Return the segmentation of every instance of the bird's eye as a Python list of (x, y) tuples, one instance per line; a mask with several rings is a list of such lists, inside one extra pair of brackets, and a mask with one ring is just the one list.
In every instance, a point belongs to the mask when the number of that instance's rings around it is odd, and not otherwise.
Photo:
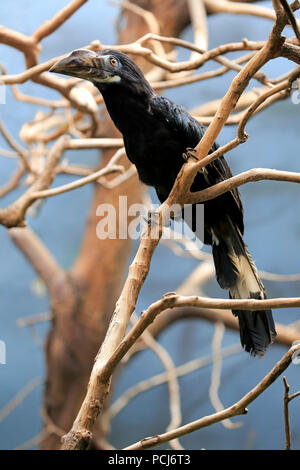
[(110, 64), (114, 67), (116, 67), (118, 64), (117, 58), (116, 60), (114, 57), (111, 57), (110, 60)]

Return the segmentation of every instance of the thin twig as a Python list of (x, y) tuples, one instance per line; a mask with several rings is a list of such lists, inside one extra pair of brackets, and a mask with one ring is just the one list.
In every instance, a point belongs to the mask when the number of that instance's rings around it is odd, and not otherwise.
[[(182, 418), (181, 413), (181, 409), (180, 392), (178, 380), (175, 366), (173, 361), (171, 357), (165, 348), (160, 345), (153, 337), (149, 331), (145, 331), (141, 338), (145, 345), (151, 349), (158, 357), (164, 366), (166, 371), (169, 393), (170, 415), (170, 421), (167, 430), (173, 429), (179, 426)], [(170, 442), (171, 447), (178, 450), (183, 448), (177, 439)], [(138, 319), (134, 312), (131, 319), (136, 323)]]
[[(224, 335), (225, 329), (223, 322), (219, 322), (215, 324), (215, 329), (212, 341), (212, 352), (213, 362), (211, 376), (211, 382), (209, 390), (209, 397), (212, 404), (216, 412), (222, 411), (225, 408), (220, 399), (218, 391), (220, 386), (221, 381), (222, 359), (222, 353), (221, 349), (222, 339)], [(230, 419), (226, 419), (221, 421), (223, 426), (228, 429), (234, 429), (239, 427), (243, 424), (241, 422), (237, 422), (233, 423)]]
[(216, 413), (209, 415), (187, 424), (175, 430), (162, 434), (146, 438), (125, 448), (125, 450), (137, 450), (148, 449), (164, 443), (175, 437), (182, 436), (226, 419), (235, 416), (247, 413), (247, 407), (269, 387), (287, 368), (290, 365), (294, 352), (300, 349), (300, 344), (291, 348), (263, 379), (250, 391), (237, 402), (228, 408)]
[(24, 400), (27, 396), (39, 386), (43, 384), (43, 379), (39, 377), (32, 379), (11, 399), (0, 411), (0, 423), (15, 410)]
[(290, 450), (291, 446), (291, 436), (289, 418), (289, 409), (288, 405), (289, 401), (289, 386), (287, 382), (285, 375), (283, 378), (284, 388), (284, 395), (283, 399), (284, 405), (284, 410), (285, 430), (285, 446), (286, 450)]
[[(143, 381), (139, 382), (124, 392), (105, 412), (105, 419), (113, 419), (117, 414), (121, 412), (130, 401), (139, 394), (149, 390), (150, 389), (166, 382), (168, 378), (167, 373), (163, 372)], [(176, 367), (176, 373), (177, 377), (181, 377), (209, 365), (213, 361), (213, 357), (211, 355), (195, 359)], [(233, 354), (241, 353), (242, 349), (239, 343), (227, 347), (222, 350), (222, 357), (225, 358)], [(124, 361), (126, 362), (126, 355)]]
[(285, 432), (285, 449), (290, 451), (291, 447), (291, 432), (290, 428), (289, 409), (289, 402), (296, 398), (296, 397), (300, 396), (300, 391), (294, 393), (290, 395), (289, 394), (290, 387), (287, 381), (285, 375), (283, 378), (284, 387), (283, 406), (284, 410)]

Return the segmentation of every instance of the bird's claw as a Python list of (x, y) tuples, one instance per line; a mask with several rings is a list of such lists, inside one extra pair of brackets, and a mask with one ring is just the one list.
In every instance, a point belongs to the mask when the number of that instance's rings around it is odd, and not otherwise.
[[(196, 149), (192, 148), (187, 148), (186, 151), (187, 152), (183, 154), (183, 157), (187, 162), (189, 158), (193, 158), (197, 161), (199, 161), (198, 157), (195, 155)], [(202, 169), (201, 167), (198, 171), (203, 174), (206, 180), (208, 179), (208, 172), (206, 168), (204, 166)]]
[(159, 221), (158, 222), (159, 217), (159, 213), (156, 211), (150, 211), (149, 210), (147, 218), (146, 216), (142, 216), (144, 220), (147, 224), (148, 226), (157, 225), (158, 225)]
[(193, 148), (187, 148), (186, 151), (187, 152), (182, 154), (182, 155), (185, 161), (188, 161), (189, 158), (193, 158), (198, 161), (198, 157), (193, 153), (197, 151)]

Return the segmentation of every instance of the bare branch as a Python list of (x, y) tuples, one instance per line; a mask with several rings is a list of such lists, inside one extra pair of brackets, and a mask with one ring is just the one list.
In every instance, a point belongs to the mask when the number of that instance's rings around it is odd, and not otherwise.
[[(293, 10), (288, 3), (287, 0), (280, 0), (281, 3), (288, 17), (290, 23), (293, 28), (294, 31), (300, 45), (300, 35), (299, 28), (297, 22), (293, 13)], [(295, 3), (299, 9), (300, 5), (299, 2), (295, 2)]]
[[(140, 319), (118, 345), (112, 349), (112, 340), (116, 341), (120, 336), (120, 330), (124, 328), (124, 316), (117, 322), (117, 312), (115, 312), (110, 324), (109, 330), (96, 359), (90, 378), (87, 394), (71, 430), (68, 434), (63, 437), (63, 449), (67, 450), (84, 449), (88, 446), (92, 435), (92, 426), (102, 409), (104, 400), (109, 390), (111, 374), (117, 365), (141, 335), (160, 313), (168, 308), (194, 306), (198, 307), (240, 310), (259, 310), (273, 308), (291, 308), (300, 306), (300, 298), (259, 300), (253, 299), (234, 300), (212, 299), (195, 296), (189, 297), (179, 296), (173, 293), (165, 295), (162, 299), (152, 304), (147, 310), (143, 312)], [(134, 307), (131, 298), (123, 308), (130, 312)], [(300, 348), (300, 344), (289, 350), (294, 352)], [(141, 286), (134, 286), (136, 291)], [(126, 282), (123, 290), (123, 292), (126, 288)], [(224, 416), (228, 418), (232, 416)]]
[(19, 184), (21, 179), (25, 172), (25, 169), (23, 165), (20, 165), (17, 169), (13, 174), (10, 180), (6, 183), (0, 188), (0, 198), (4, 196), (16, 188)]
[(80, 8), (83, 4), (87, 2), (87, 0), (72, 0), (67, 6), (63, 8), (56, 14), (54, 16), (51, 20), (45, 21), (43, 23), (32, 35), (33, 39), (38, 42), (39, 42), (43, 39), (51, 34), (55, 31)]
[(202, 191), (191, 193), (186, 200), (186, 203), (196, 203), (206, 201), (218, 196), (228, 191), (250, 182), (266, 180), (281, 181), (300, 183), (300, 173), (296, 173), (284, 171), (260, 168), (255, 168), (239, 174), (228, 179), (209, 188)]
[(164, 443), (175, 437), (179, 437), (216, 423), (231, 417), (247, 413), (247, 406), (263, 393), (287, 368), (290, 365), (294, 352), (300, 349), (300, 344), (291, 348), (273, 368), (256, 386), (241, 399), (230, 407), (211, 415), (206, 416), (167, 433), (146, 438), (125, 448), (125, 450), (129, 450), (148, 449)]
[(6, 141), (11, 148), (17, 152), (21, 159), (25, 169), (30, 172), (32, 171), (27, 160), (28, 152), (19, 145), (15, 140), (9, 133), (5, 127), (2, 121), (0, 119), (0, 131)]
[[(173, 429), (179, 426), (182, 418), (181, 413), (180, 391), (179, 386), (176, 370), (174, 363), (171, 357), (167, 351), (154, 339), (150, 332), (145, 331), (141, 338), (145, 345), (151, 349), (158, 357), (164, 366), (166, 371), (169, 392), (170, 414), (170, 421), (167, 430)], [(182, 448), (180, 444), (177, 440), (173, 440), (175, 441), (170, 442), (171, 447), (175, 449), (180, 449)], [(135, 323), (139, 320), (134, 313), (131, 318)]]
[(290, 388), (288, 384), (285, 376), (283, 377), (284, 389), (284, 396), (283, 400), (284, 404), (284, 412), (285, 428), (285, 432), (286, 444), (285, 446), (286, 450), (290, 450), (291, 446), (291, 435), (290, 431), (289, 414), (289, 409), (288, 405), (289, 401), (289, 388)]
[(43, 383), (43, 382), (42, 378), (38, 377), (37, 378), (31, 379), (16, 395), (16, 396), (11, 399), (0, 411), (0, 423), (18, 407), (30, 393)]
[(32, 186), (18, 199), (8, 207), (0, 210), (0, 223), (9, 228), (24, 225), (24, 218), (27, 208), (33, 203), (35, 199), (33, 195), (35, 192), (43, 190), (49, 187), (52, 182), (55, 172), (55, 168), (65, 149), (70, 138), (65, 135), (56, 141), (48, 155), (44, 168), (40, 175), (36, 179)]
[[(208, 35), (207, 22), (206, 11), (203, 0), (197, 1), (199, 0), (188, 0), (188, 6), (190, 14), (191, 22), (193, 27), (194, 39), (194, 44), (205, 51), (208, 49)], [(190, 59), (192, 60), (195, 54), (191, 54)]]
[(290, 395), (289, 394), (290, 387), (287, 381), (285, 376), (283, 377), (284, 389), (284, 395), (283, 399), (284, 409), (285, 433), (285, 449), (290, 451), (291, 447), (291, 433), (290, 429), (289, 408), (289, 402), (300, 395), (300, 391)]
[[(224, 324), (220, 322), (215, 324), (215, 329), (212, 341), (212, 351), (213, 363), (211, 375), (211, 382), (209, 390), (209, 394), (210, 400), (216, 412), (221, 411), (225, 408), (219, 397), (218, 391), (220, 386), (221, 380), (222, 360), (222, 356), (221, 345), (225, 330)], [(243, 424), (241, 422), (237, 422), (233, 423), (230, 419), (226, 419), (221, 421), (223, 426), (228, 429), (234, 429), (239, 427)]]
[(17, 323), (17, 325), (21, 328), (29, 326), (32, 326), (38, 323), (48, 322), (49, 321), (53, 318), (50, 312), (46, 312), (38, 314), (37, 314), (20, 318), (18, 318)]
[(46, 285), (51, 291), (51, 287), (53, 284), (61, 282), (65, 277), (65, 272), (58, 264), (51, 254), (34, 232), (28, 227), (19, 228), (19, 227), (10, 228), (8, 232), (11, 238), (14, 243), (27, 259)]
[[(300, 182), (300, 174), (268, 169), (253, 169), (235, 176), (203, 191), (191, 194), (190, 187), (196, 174), (206, 165), (246, 140), (245, 125), (251, 117), (276, 101), (289, 95), (292, 80), (300, 75), (299, 67), (290, 73), (272, 80), (259, 70), (272, 58), (282, 56), (300, 64), (299, 25), (292, 12), (300, 6), (298, 0), (290, 6), (284, 1), (285, 12), (277, 0), (273, 2), (275, 11), (245, 2), (218, 0), (188, 1), (194, 32), (194, 44), (176, 38), (160, 36), (160, 23), (153, 13), (126, 0), (122, 2), (123, 8), (142, 18), (150, 32), (134, 42), (112, 46), (105, 46), (94, 40), (87, 48), (97, 50), (103, 47), (112, 47), (140, 57), (159, 68), (159, 80), (151, 84), (157, 89), (168, 88), (220, 76), (231, 69), (238, 73), (224, 98), (199, 109), (196, 118), (210, 125), (196, 150), (200, 162), (185, 164), (168, 199), (158, 210), (158, 224), (147, 227), (118, 301), (104, 342), (96, 358), (86, 396), (71, 430), (64, 438), (63, 448), (73, 449), (87, 448), (96, 418), (102, 411), (105, 399), (110, 389), (111, 375), (124, 356), (129, 357), (142, 334), (146, 343), (157, 353), (167, 370), (163, 375), (169, 386), (171, 421), (166, 433), (134, 444), (128, 448), (139, 449), (152, 447), (218, 421), (228, 422), (231, 417), (245, 412), (245, 407), (267, 388), (290, 363), (292, 348), (264, 379), (238, 403), (224, 410), (218, 396), (221, 370), (221, 337), (213, 338), (213, 367), (211, 396), (218, 412), (179, 428), (181, 417), (178, 372), (168, 354), (151, 336), (149, 325), (163, 310), (166, 317), (171, 318), (168, 314), (174, 307), (178, 308), (178, 319), (184, 310), (190, 312), (190, 317), (209, 318), (211, 322), (223, 319), (225, 324), (236, 329), (236, 320), (227, 309), (291, 308), (300, 306), (300, 298), (259, 300), (249, 299), (236, 301), (201, 297), (185, 297), (171, 293), (148, 307), (137, 322), (126, 335), (127, 328), (142, 286), (150, 268), (151, 257), (160, 239), (165, 209), (174, 202), (182, 204), (206, 201), (248, 182), (264, 180)], [(77, 79), (64, 79), (45, 73), (58, 57), (39, 64), (40, 42), (55, 31), (87, 1), (73, 0), (50, 20), (41, 25), (30, 37), (4, 27), (0, 27), (0, 41), (22, 52), (26, 61), (27, 71), (18, 74), (1, 76), (1, 83), (11, 84), (15, 99), (51, 108), (47, 116), (37, 116), (34, 122), (22, 127), (20, 134), (31, 150), (23, 149), (9, 134), (0, 121), (0, 130), (14, 152), (6, 155), (20, 158), (21, 165), (7, 184), (0, 189), (0, 197), (17, 187), (25, 171), (29, 173), (26, 183), (30, 187), (14, 203), (0, 211), (0, 222), (9, 229), (10, 236), (46, 283), (53, 300), (58, 301), (54, 293), (61, 282), (69, 285), (65, 273), (38, 239), (28, 228), (24, 228), (26, 212), (34, 201), (70, 191), (94, 181), (113, 189), (136, 173), (132, 165), (126, 170), (116, 163), (124, 152), (122, 139), (87, 139), (82, 137), (101, 135), (97, 104), (102, 103), (102, 98), (83, 86)], [(203, 4), (209, 12), (223, 12), (250, 15), (269, 19), (275, 22), (268, 40), (257, 42), (245, 40), (235, 43), (224, 44), (207, 51), (206, 11)], [(120, 148), (108, 164), (100, 170), (58, 164), (66, 149)], [(63, 99), (54, 101), (23, 95), (15, 85), (30, 80), (56, 90), (62, 95)], [(212, 154), (208, 153), (224, 125), (238, 123), (237, 137)], [(53, 433), (61, 437), (64, 431), (45, 414), (45, 432), (28, 442), (27, 446)], [(175, 55), (166, 53), (164, 46), (181, 46), (192, 51), (189, 61), (174, 62)], [(62, 172), (84, 176), (78, 180), (60, 187), (50, 188), (55, 175)], [(278, 324), (279, 340), (288, 345), (296, 330)], [(221, 68), (193, 76), (191, 72), (212, 60), (221, 64)], [(297, 37), (287, 40), (281, 36), (283, 29), (290, 19)], [(244, 92), (252, 77), (264, 85), (258, 91)], [(201, 278), (203, 282), (212, 275), (213, 269), (206, 257)], [(235, 60), (229, 60), (223, 55), (233, 51), (254, 51)], [(181, 293), (195, 285), (195, 279), (192, 275), (181, 287)], [(121, 172), (115, 179), (107, 181), (103, 176), (114, 172)], [(58, 138), (49, 151), (44, 144)], [(58, 137), (66, 133), (81, 138), (73, 139), (66, 136)], [(299, 392), (289, 396), (287, 391), (287, 400), (299, 396)], [(71, 113), (71, 105), (79, 111)], [(60, 107), (65, 109), (61, 112), (53, 112)], [(102, 440), (104, 446), (108, 445), (104, 436)], [(180, 443), (175, 441), (176, 448), (181, 448)], [(178, 74), (170, 78), (170, 73)]]
[(78, 181), (57, 188), (46, 190), (51, 184), (56, 173), (56, 167), (61, 157), (66, 149), (99, 148), (108, 148), (123, 145), (123, 139), (80, 139), (72, 141), (68, 136), (61, 136), (55, 143), (49, 153), (43, 170), (29, 189), (18, 199), (8, 207), (0, 210), (0, 223), (9, 228), (24, 225), (24, 219), (27, 209), (32, 205), (35, 200), (59, 194), (82, 186), (96, 180), (105, 175), (117, 171), (123, 171), (123, 167), (114, 165), (114, 162), (119, 158), (119, 154), (109, 162), (107, 167), (85, 177)]
[(249, 15), (268, 19), (274, 21), (276, 20), (276, 16), (273, 10), (269, 8), (261, 7), (257, 5), (250, 5), (239, 2), (235, 2), (233, 3), (227, 0), (218, 0), (217, 2), (213, 0), (204, 0), (205, 5), (210, 12), (217, 13), (225, 13), (245, 15)]
[[(104, 413), (105, 420), (113, 419), (129, 402), (131, 400), (137, 395), (166, 382), (168, 378), (167, 373), (163, 371), (163, 373), (155, 375), (136, 384), (124, 392)], [(214, 357), (210, 356), (206, 356), (200, 358), (194, 359), (186, 363), (176, 367), (176, 374), (178, 378), (206, 366), (212, 363)], [(222, 357), (225, 358), (233, 354), (241, 353), (242, 349), (239, 343), (228, 347), (227, 347), (222, 350)], [(124, 361), (126, 361), (127, 356), (125, 356)]]
[[(111, 374), (117, 364), (159, 313), (168, 308), (173, 308), (179, 306), (193, 306), (209, 308), (259, 310), (266, 308), (296, 307), (300, 305), (300, 299), (244, 300), (233, 300), (209, 299), (197, 297), (186, 298), (172, 294), (167, 295), (162, 299), (149, 307), (129, 333), (124, 337), (129, 318), (135, 307), (136, 300), (149, 269), (151, 258), (161, 236), (161, 226), (165, 207), (171, 206), (173, 202), (186, 203), (192, 199), (192, 192), (187, 201), (187, 194), (197, 172), (199, 163), (193, 165), (188, 162), (182, 169), (167, 200), (160, 208), (158, 221), (152, 234), (153, 227), (148, 226), (145, 232), (147, 237), (142, 237), (135, 259), (132, 264), (114, 313), (105, 339), (95, 361), (91, 376), (87, 393), (71, 430), (63, 439), (63, 449), (83, 449), (88, 446), (91, 438), (92, 426), (103, 407), (103, 403), (109, 391)], [(278, 15), (275, 24), (268, 40), (249, 62), (242, 69), (233, 81), (231, 86), (222, 101), (216, 115), (196, 149), (197, 155), (200, 160), (206, 156), (238, 100), (253, 76), (262, 66), (276, 55), (282, 46), (283, 40), (280, 35), (287, 21)], [(300, 175), (269, 170), (256, 170), (255, 174), (242, 175), (242, 180), (249, 178), (261, 179), (262, 177), (300, 182)], [(239, 184), (234, 177), (204, 191), (212, 191), (220, 185), (228, 185), (224, 191), (228, 191), (232, 184)], [(153, 57), (153, 53), (149, 52), (148, 59), (157, 65), (162, 64), (168, 68), (164, 60)], [(216, 414), (228, 418), (232, 415), (224, 416), (225, 410)], [(182, 63), (169, 68), (178, 72), (177, 65), (182, 66)], [(196, 64), (185, 64), (186, 70)], [(169, 440), (170, 433), (165, 433), (167, 440)], [(245, 412), (243, 406), (239, 412)], [(161, 438), (154, 444), (161, 442)], [(203, 53), (200, 60), (205, 56)]]

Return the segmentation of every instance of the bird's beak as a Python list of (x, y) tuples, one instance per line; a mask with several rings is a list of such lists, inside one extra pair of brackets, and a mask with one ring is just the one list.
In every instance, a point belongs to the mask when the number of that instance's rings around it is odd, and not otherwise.
[(71, 54), (55, 63), (48, 71), (53, 72), (85, 79), (90, 80), (94, 78), (105, 78), (106, 72), (103, 67), (103, 59), (97, 55), (94, 51), (84, 49), (80, 49), (72, 52)]

